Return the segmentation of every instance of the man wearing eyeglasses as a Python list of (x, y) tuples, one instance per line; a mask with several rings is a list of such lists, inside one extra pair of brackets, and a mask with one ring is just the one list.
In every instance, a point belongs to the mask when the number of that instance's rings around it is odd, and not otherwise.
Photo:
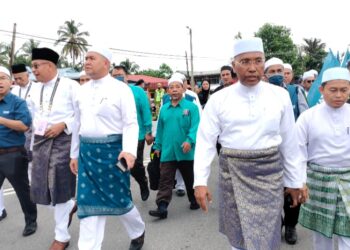
[(32, 71), (39, 83), (31, 92), (30, 98), (32, 110), (34, 115), (33, 126), (34, 137), (32, 179), (31, 186), (31, 198), (33, 202), (43, 205), (50, 205), (54, 207), (55, 227), (55, 238), (49, 250), (57, 250), (64, 249), (69, 245), (70, 235), (68, 230), (73, 214), (76, 210), (75, 202), (71, 199), (75, 196), (76, 177), (69, 169), (70, 156), (71, 134), (74, 126), (75, 107), (74, 107), (76, 91), (79, 86), (76, 81), (63, 77), (59, 76), (57, 66), (59, 55), (54, 51), (48, 48), (36, 48), (32, 50)]
[(195, 178), (194, 183), (196, 200), (204, 211), (208, 210), (207, 201), (211, 201), (211, 194), (208, 189), (207, 184), (210, 173), (210, 165), (216, 153), (215, 146), (217, 139), (222, 146), (219, 158), (219, 229), (228, 239), (233, 249), (266, 249), (275, 250), (280, 249), (281, 239), (281, 215), (283, 204), (283, 198), (284, 186), (291, 197), (294, 208), (301, 200), (301, 189), (303, 185), (301, 165), (297, 150), (296, 131), (292, 106), (288, 94), (284, 89), (262, 81), (265, 59), (262, 40), (258, 38), (236, 40), (234, 48), (233, 68), (239, 79), (237, 83), (218, 92), (209, 99), (203, 112), (198, 131), (195, 151), (194, 168)]
[(309, 91), (311, 87), (311, 86), (315, 80), (315, 76), (313, 72), (309, 71), (306, 72), (305, 71), (302, 77), (302, 85), (305, 91), (306, 96), (307, 96)]
[[(30, 97), (30, 92), (32, 88), (32, 85), (36, 85), (37, 83), (36, 82), (32, 82), (29, 78), (29, 73), (25, 64), (16, 64), (11, 66), (11, 68), (14, 80), (16, 85), (12, 88), (11, 92), (21, 98), (27, 101), (28, 106), (30, 113), (31, 111), (30, 102), (28, 97)], [(31, 126), (30, 128), (25, 134), (26, 138), (25, 147), (27, 151), (29, 164), (28, 169), (28, 175), (30, 182), (31, 180), (32, 158), (32, 144), (31, 146), (32, 138), (32, 131)]]
[[(5, 177), (10, 182), (14, 189), (20, 202), (25, 219), (25, 227), (22, 234), (24, 236), (28, 236), (36, 232), (37, 226), (37, 209), (35, 204), (30, 199), (28, 172), (28, 162), (26, 150), (24, 149), (25, 137), (24, 132), (27, 131), (31, 124), (32, 119), (26, 103), (24, 100), (17, 97), (10, 92), (10, 88), (12, 84), (11, 78), (9, 70), (4, 67), (0, 66), (0, 189), (4, 183)], [(6, 217), (6, 211), (2, 210), (0, 213), (0, 220)]]

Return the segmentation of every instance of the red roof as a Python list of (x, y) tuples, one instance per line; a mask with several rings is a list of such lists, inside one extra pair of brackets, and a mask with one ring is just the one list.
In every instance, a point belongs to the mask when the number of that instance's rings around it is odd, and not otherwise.
[(157, 87), (157, 83), (162, 83), (163, 87), (167, 87), (168, 83), (168, 80), (163, 78), (159, 78), (150, 76), (142, 75), (128, 75), (128, 81), (135, 82), (135, 84), (138, 80), (143, 79), (145, 82), (150, 84), (150, 88), (152, 89), (156, 89)]

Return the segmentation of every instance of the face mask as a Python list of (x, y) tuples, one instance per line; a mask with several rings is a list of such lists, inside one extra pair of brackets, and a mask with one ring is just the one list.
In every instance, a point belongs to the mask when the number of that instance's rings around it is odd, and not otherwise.
[(124, 82), (124, 77), (122, 76), (117, 76), (114, 78), (120, 81)]
[(282, 86), (284, 78), (283, 75), (275, 74), (277, 75), (270, 76), (268, 79), (269, 83), (279, 86)]

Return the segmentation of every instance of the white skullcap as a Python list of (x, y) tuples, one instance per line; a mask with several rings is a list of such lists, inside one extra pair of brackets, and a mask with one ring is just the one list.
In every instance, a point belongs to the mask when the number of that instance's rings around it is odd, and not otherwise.
[(112, 60), (112, 53), (109, 49), (100, 47), (92, 47), (87, 51), (90, 52), (94, 52), (98, 53), (103, 56), (111, 62)]
[(310, 72), (317, 76), (318, 76), (318, 72), (316, 70), (312, 69), (311, 68)]
[(0, 72), (1, 72), (9, 76), (10, 77), (11, 77), (10, 72), (8, 69), (2, 66), (0, 66)]
[(85, 71), (82, 71), (79, 73), (79, 77), (81, 77), (87, 75)]
[(263, 44), (261, 38), (255, 37), (253, 38), (248, 39), (244, 39), (236, 40), (236, 41), (234, 45), (234, 50), (233, 57), (235, 57), (243, 53), (252, 52), (260, 52), (264, 53), (263, 46)]
[(265, 65), (264, 70), (268, 69), (270, 66), (275, 65), (282, 65), (283, 67), (283, 61), (281, 59), (274, 57), (272, 58), (271, 58), (265, 62)]
[(310, 71), (307, 71), (303, 73), (302, 79), (303, 81), (308, 78), (310, 77), (314, 77), (314, 73)]
[(335, 67), (333, 68), (328, 69), (323, 73), (322, 78), (322, 83), (327, 82), (333, 80), (345, 80), (350, 82), (350, 74), (348, 69), (346, 68), (339, 67)]
[(175, 72), (172, 76), (171, 78), (176, 77), (181, 78), (183, 82), (186, 80), (186, 76), (183, 74), (179, 72)]
[(287, 63), (285, 63), (283, 64), (284, 68), (284, 69), (288, 69), (292, 71), (293, 71), (291, 64)]
[(174, 73), (168, 81), (168, 85), (172, 85), (171, 84), (176, 82), (181, 84), (182, 85), (183, 85), (183, 81), (184, 81), (180, 74), (176, 73)]

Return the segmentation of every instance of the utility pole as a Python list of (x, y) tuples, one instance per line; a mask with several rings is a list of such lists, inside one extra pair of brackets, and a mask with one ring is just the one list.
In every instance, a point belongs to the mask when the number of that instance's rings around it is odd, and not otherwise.
[(9, 67), (11, 67), (13, 65), (14, 61), (15, 46), (16, 30), (16, 23), (14, 23), (13, 30), (12, 42), (10, 56), (10, 63)]
[(189, 72), (188, 59), (187, 55), (187, 51), (185, 51), (186, 64), (187, 76), (188, 78), (190, 76)]
[(193, 71), (193, 54), (192, 39), (192, 29), (188, 26), (185, 27), (189, 29), (190, 41), (190, 52), (191, 68), (191, 87), (194, 91), (194, 84), (195, 86)]

